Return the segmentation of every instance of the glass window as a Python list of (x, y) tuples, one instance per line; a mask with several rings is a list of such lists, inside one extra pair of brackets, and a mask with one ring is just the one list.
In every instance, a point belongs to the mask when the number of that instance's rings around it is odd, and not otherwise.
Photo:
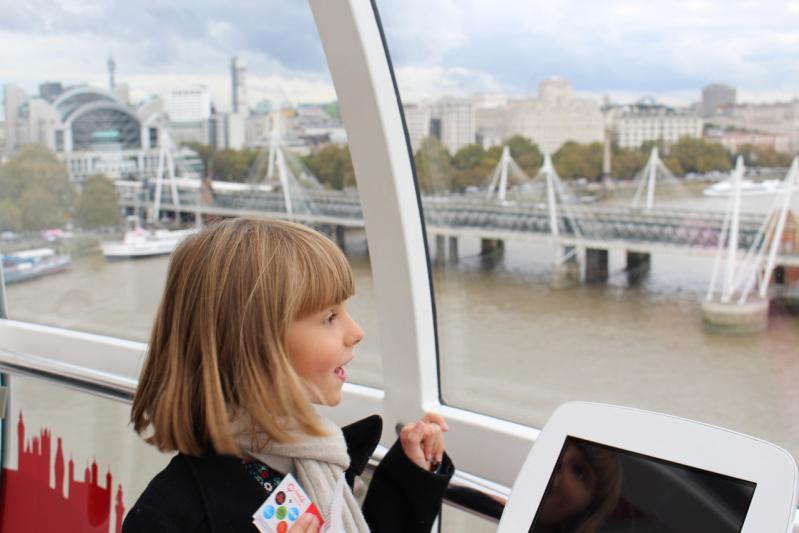
[(440, 519), (440, 530), (446, 533), (453, 532), (488, 533), (496, 532), (497, 528), (497, 523), (483, 518), (450, 505), (446, 504), (442, 506), (442, 511)]
[[(438, 2), (379, 0), (380, 13), (400, 92), (420, 186), (434, 271), (442, 397), (449, 404), (540, 427), (557, 405), (568, 400), (595, 400), (663, 411), (729, 427), (776, 442), (799, 456), (799, 427), (795, 424), (799, 374), (799, 320), (796, 316), (795, 215), (788, 211), (780, 241), (791, 250), (778, 253), (772, 265), (767, 260), (781, 216), (778, 183), (785, 179), (799, 144), (797, 121), (795, 51), (789, 45), (799, 13), (792, 4), (732, 5), (723, 1), (601, 5), (587, 2)], [(739, 183), (750, 192), (741, 201), (737, 239), (731, 236), (734, 224), (724, 224), (738, 157), (746, 166)], [(739, 146), (732, 141), (744, 131), (760, 131), (762, 143)], [(676, 129), (680, 123), (691, 125), (677, 138), (664, 138), (659, 132)]]
[[(164, 454), (146, 443), (131, 430), (129, 423), (130, 405), (96, 397), (33, 379), (14, 376), (10, 378), (10, 396), (5, 423), (7, 440), (3, 442), (3, 490), (0, 496), (0, 528), (4, 531), (90, 531), (104, 525), (106, 531), (119, 531), (117, 526), (149, 482), (169, 461), (171, 454)], [(40, 512), (44, 508), (59, 512)]]
[[(344, 248), (356, 274), (357, 293), (350, 306), (367, 333), (350, 374), (355, 382), (380, 386), (381, 378), (374, 299), (367, 245), (346, 135), (310, 9), (305, 3), (228, 4), (224, 7), (177, 3), (165, 8), (143, 4), (130, 9), (114, 5), (50, 2), (31, 12), (19, 7), (5, 14), (19, 22), (0, 30), (0, 46), (21, 51), (4, 62), (0, 148), (0, 230), (10, 318), (145, 342), (163, 286), (169, 251), (183, 235), (215, 216), (269, 215), (300, 220), (319, 228)], [(125, 31), (109, 30), (125, 19)]]

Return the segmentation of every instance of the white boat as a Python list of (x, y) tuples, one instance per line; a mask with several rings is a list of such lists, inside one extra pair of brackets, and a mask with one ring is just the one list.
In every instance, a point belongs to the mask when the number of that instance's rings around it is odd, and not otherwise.
[[(741, 195), (760, 195), (773, 194), (779, 191), (781, 185), (781, 181), (776, 179), (770, 179), (759, 182), (755, 182), (744, 178), (741, 182)], [(730, 180), (724, 180), (706, 188), (703, 192), (704, 196), (713, 197), (725, 197), (733, 194), (733, 186)]]
[(102, 252), (107, 259), (130, 259), (151, 257), (171, 254), (181, 241), (191, 234), (196, 233), (197, 229), (175, 230), (151, 230), (140, 227), (137, 220), (134, 227), (126, 232), (122, 241), (113, 241), (101, 243)]
[(58, 254), (51, 248), (40, 248), (7, 254), (2, 256), (2, 263), (5, 282), (9, 284), (38, 278), (47, 275), (65, 271), (71, 266), (71, 256)]

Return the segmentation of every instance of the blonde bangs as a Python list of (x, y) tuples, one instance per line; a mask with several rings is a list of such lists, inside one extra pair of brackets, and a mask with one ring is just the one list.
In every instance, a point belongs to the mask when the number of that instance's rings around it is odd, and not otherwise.
[(355, 289), (351, 267), (341, 250), (331, 241), (320, 234), (307, 230), (312, 233), (313, 239), (302, 243), (296, 250), (295, 272), (293, 278), (293, 295), (296, 299), (292, 306), (292, 319), (299, 319), (345, 301), (354, 295)]

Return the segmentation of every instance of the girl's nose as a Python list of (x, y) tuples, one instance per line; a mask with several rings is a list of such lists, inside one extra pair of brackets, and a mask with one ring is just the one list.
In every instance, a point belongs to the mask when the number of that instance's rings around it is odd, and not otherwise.
[(355, 320), (350, 317), (350, 329), (348, 333), (348, 345), (352, 346), (356, 344), (361, 341), (365, 334), (365, 333)]

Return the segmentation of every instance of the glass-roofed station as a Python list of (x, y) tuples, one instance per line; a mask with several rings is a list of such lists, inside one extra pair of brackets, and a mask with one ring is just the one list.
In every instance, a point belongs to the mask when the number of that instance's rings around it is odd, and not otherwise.
[[(736, 4), (687, 0), (674, 3), (498, 2), (320, 0), (202, 5), (58, 3), (46, 0), (35, 8), (9, 7), (11, 24), (0, 23), (0, 47), (19, 51), (3, 65), (0, 138), (0, 531), (128, 532), (152, 480), (178, 457), (205, 458), (188, 444), (136, 433), (135, 391), (149, 390), (161, 410), (147, 415), (201, 433), (215, 455), (230, 456), (215, 429), (233, 427), (251, 383), (270, 383), (266, 418), (281, 428), (286, 381), (304, 386), (293, 417), (307, 404), (339, 427), (380, 415), (379, 446), (356, 461), (365, 471), (353, 488), (366, 524), (348, 498), (349, 531), (381, 531), (367, 495), (384, 482), (398, 437), (402, 450), (418, 420), (422, 467), (415, 490), (402, 492), (393, 503), (423, 514), (412, 502), (433, 502), (434, 531), (611, 533), (764, 531), (752, 525), (769, 482), (745, 443), (772, 442), (790, 465), (799, 455), (799, 110), (795, 41), (799, 12), (792, 3)], [(275, 309), (317, 287), (326, 265), (288, 290), (266, 273), (290, 255), (282, 240), (268, 250), (241, 244), (208, 250), (181, 264), (189, 245), (238, 220), (293, 222), (317, 231), (338, 274), (351, 271), (354, 288), (314, 325), (345, 330), (346, 357), (321, 378), (306, 376), (288, 328), (313, 313), (264, 321), (254, 334), (234, 321), (264, 312), (256, 288), (270, 279)], [(180, 352), (191, 365), (186, 396), (170, 395), (174, 367), (162, 367), (159, 387), (138, 387), (172, 329), (171, 343), (213, 338), (211, 353), (198, 344)], [(301, 475), (292, 457), (235, 458), (242, 482), (265, 501), (287, 473)], [(197, 357), (226, 350), (241, 341), (236, 379), (207, 377), (216, 364)], [(169, 290), (176, 278), (221, 263), (185, 301)], [(195, 514), (205, 531), (254, 531), (254, 505), (240, 529), (216, 520), (204, 505)], [(625, 415), (590, 406), (592, 434), (570, 429), (579, 409), (569, 402), (623, 406)], [(203, 324), (219, 286), (248, 297)], [(210, 426), (204, 386), (223, 394), (222, 424)], [(250, 505), (233, 484), (210, 500)], [(530, 516), (524, 527), (499, 526), (505, 509)], [(702, 427), (753, 439), (726, 447)], [(195, 322), (158, 322), (173, 303)], [(247, 270), (242, 253), (266, 253), (268, 266)], [(440, 510), (427, 481), (445, 479)], [(245, 367), (248, 345), (270, 363)], [(280, 445), (275, 429), (262, 419), (252, 425)], [(516, 486), (532, 495), (528, 505), (512, 503)], [(443, 444), (447, 458), (429, 457), (431, 442)], [(325, 345), (314, 346), (312, 361), (324, 361)], [(521, 471), (538, 477), (537, 483), (519, 483)], [(690, 432), (673, 420), (697, 421)]]

